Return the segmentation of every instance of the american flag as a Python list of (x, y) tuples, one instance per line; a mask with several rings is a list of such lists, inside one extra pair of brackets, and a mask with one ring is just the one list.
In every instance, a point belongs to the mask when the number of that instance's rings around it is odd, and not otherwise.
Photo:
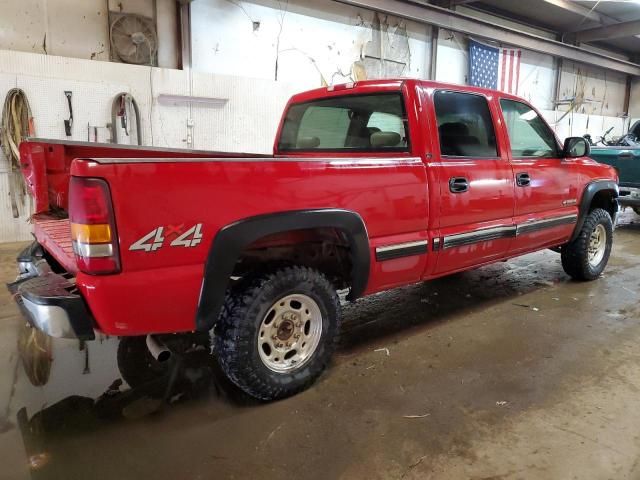
[(469, 41), (469, 59), (470, 85), (500, 90), (508, 93), (517, 94), (518, 88), (520, 69), (521, 49), (514, 49), (500, 48), (484, 44), (471, 39)]

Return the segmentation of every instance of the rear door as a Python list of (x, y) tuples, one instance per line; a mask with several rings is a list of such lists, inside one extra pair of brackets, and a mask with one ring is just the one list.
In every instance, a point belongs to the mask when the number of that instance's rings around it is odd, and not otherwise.
[(561, 149), (553, 132), (537, 112), (530, 106), (523, 102), (502, 97), (499, 102), (504, 120), (503, 124), (509, 141), (511, 161), (514, 173), (515, 195), (515, 214), (514, 218), (517, 228), (517, 234), (509, 253), (516, 254), (556, 245), (568, 239), (574, 230), (578, 211), (577, 167), (576, 160), (561, 158)]
[(431, 168), (437, 169), (437, 187), (440, 196), (439, 229), (434, 248), (439, 252), (434, 274), (442, 274), (493, 261), (505, 255), (516, 230), (513, 224), (514, 198), (513, 173), (503, 146), (496, 135), (495, 120), (499, 116), (496, 107), (485, 95), (461, 91), (435, 90), (432, 94), (432, 125), (437, 126), (435, 133), (438, 139)]

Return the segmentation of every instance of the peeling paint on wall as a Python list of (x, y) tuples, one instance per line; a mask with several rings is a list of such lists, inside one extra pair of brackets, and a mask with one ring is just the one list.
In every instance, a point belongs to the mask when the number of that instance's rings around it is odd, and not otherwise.
[(571, 110), (576, 113), (591, 115), (620, 116), (624, 113), (624, 99), (626, 87), (626, 75), (581, 64), (574, 62), (564, 61), (559, 93), (560, 104), (557, 109), (564, 111)]
[(363, 62), (366, 78), (376, 78), (397, 77), (405, 75), (411, 60), (411, 52), (407, 32), (406, 23), (392, 17), (385, 16), (381, 18), (376, 12), (371, 27), (372, 39), (365, 45), (363, 53)]
[[(377, 15), (371, 11), (332, 2), (314, 4), (301, 0), (250, 0), (201, 0), (193, 3), (193, 47), (194, 69), (208, 72), (274, 79), (275, 62), (277, 61), (277, 81), (298, 82), (301, 90), (320, 86), (370, 78), (397, 76), (425, 77), (428, 71), (430, 28), (424, 25), (390, 16)], [(219, 53), (211, 56), (212, 45), (219, 45)], [(261, 22), (258, 31), (253, 30), (253, 22)], [(209, 27), (213, 21), (217, 24), (216, 30)]]

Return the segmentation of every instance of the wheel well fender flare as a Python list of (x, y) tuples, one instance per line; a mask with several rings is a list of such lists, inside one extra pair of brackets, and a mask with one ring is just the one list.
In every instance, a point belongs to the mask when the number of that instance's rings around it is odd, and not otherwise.
[(575, 228), (571, 238), (570, 242), (574, 241), (579, 235), (585, 220), (590, 211), (593, 200), (598, 193), (604, 191), (609, 191), (615, 203), (615, 209), (617, 212), (617, 199), (619, 195), (618, 185), (613, 180), (598, 180), (590, 183), (585, 187), (579, 207), (579, 212)]
[(223, 305), (230, 278), (236, 263), (243, 250), (253, 242), (265, 236), (288, 231), (324, 227), (339, 229), (345, 233), (349, 243), (352, 267), (351, 278), (351, 287), (348, 299), (352, 300), (361, 296), (366, 289), (369, 277), (370, 265), (370, 251), (368, 235), (363, 219), (356, 212), (340, 209), (314, 209), (282, 212), (255, 216), (239, 220), (220, 229), (214, 239), (205, 264), (203, 279), (196, 316), (196, 329), (200, 331), (208, 331), (215, 325)]

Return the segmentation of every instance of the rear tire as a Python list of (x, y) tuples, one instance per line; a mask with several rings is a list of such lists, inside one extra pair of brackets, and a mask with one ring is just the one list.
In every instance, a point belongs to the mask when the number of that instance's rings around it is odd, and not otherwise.
[(222, 370), (231, 381), (246, 393), (261, 400), (274, 400), (293, 395), (309, 387), (320, 375), (330, 360), (339, 326), (339, 300), (333, 285), (320, 272), (304, 267), (286, 267), (242, 281), (228, 292), (215, 333), (215, 347)]
[[(145, 336), (121, 337), (117, 351), (117, 360), (118, 368), (122, 377), (132, 389), (150, 385), (167, 378), (171, 372), (173, 360), (162, 362), (155, 359), (148, 350)], [(206, 367), (212, 359), (210, 352), (210, 340), (208, 334), (180, 334), (174, 335), (159, 335), (162, 342), (170, 349), (173, 355), (181, 356), (188, 367)]]
[(587, 216), (578, 237), (572, 242), (562, 247), (561, 255), (563, 270), (575, 280), (589, 281), (598, 278), (606, 266), (611, 252), (613, 235), (613, 222), (608, 212), (602, 209), (594, 209)]
[(117, 362), (120, 373), (122, 377), (129, 386), (134, 389), (150, 383), (168, 374), (168, 367), (167, 363), (158, 362), (151, 354), (146, 345), (146, 340), (144, 336), (133, 336), (129, 337), (122, 337), (118, 345), (117, 354)]

